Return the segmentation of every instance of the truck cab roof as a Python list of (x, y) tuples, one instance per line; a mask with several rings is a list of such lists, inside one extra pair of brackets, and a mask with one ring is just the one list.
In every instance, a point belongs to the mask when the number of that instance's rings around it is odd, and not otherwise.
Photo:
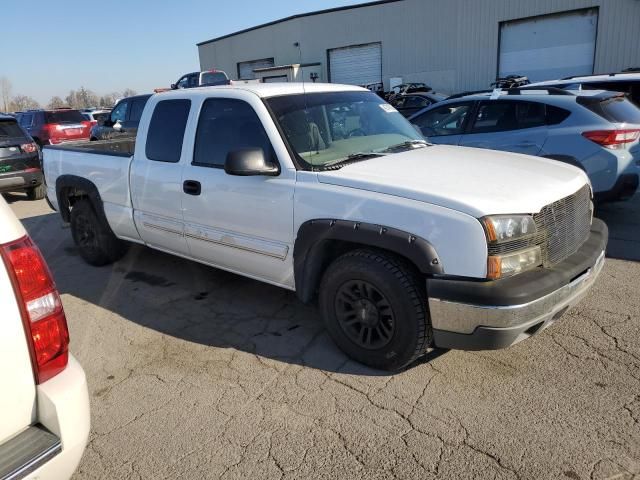
[(262, 98), (266, 98), (284, 95), (294, 95), (308, 93), (339, 92), (346, 91), (358, 91), (367, 92), (368, 90), (364, 88), (356, 86), (344, 85), (325, 83), (307, 83), (284, 82), (280, 83), (259, 83), (227, 85), (221, 86), (201, 87), (173, 90), (169, 92), (162, 92), (163, 98), (174, 95), (183, 98), (185, 95), (190, 96), (206, 96), (210, 94), (213, 89), (219, 90), (221, 89), (228, 90), (245, 91), (250, 92)]

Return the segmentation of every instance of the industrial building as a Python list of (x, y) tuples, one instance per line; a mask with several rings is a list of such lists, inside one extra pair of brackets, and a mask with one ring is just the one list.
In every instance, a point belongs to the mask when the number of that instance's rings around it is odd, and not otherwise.
[(559, 78), (571, 75), (617, 72), (630, 67), (640, 67), (640, 0), (384, 0), (296, 15), (198, 43), (201, 70), (216, 68), (226, 71), (233, 79), (261, 79), (267, 81), (324, 81), (362, 85), (383, 82), (387, 91), (391, 82), (423, 82), (445, 93), (485, 88), (499, 76), (514, 74), (526, 75), (533, 81)]

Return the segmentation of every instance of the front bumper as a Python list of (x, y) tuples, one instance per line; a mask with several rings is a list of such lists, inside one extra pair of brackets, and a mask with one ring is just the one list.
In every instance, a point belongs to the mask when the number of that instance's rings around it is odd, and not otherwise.
[(0, 174), (0, 192), (6, 192), (22, 190), (33, 187), (35, 187), (43, 183), (44, 179), (42, 171), (35, 168), (33, 169), (8, 173), (4, 174)]
[(587, 240), (575, 254), (551, 268), (546, 269), (540, 268), (506, 279), (490, 282), (482, 282), (462, 280), (428, 279), (429, 304), (435, 347), (468, 350), (484, 350), (504, 348), (519, 342), (547, 328), (584, 297), (603, 268), (608, 234), (606, 224), (594, 218), (591, 232)]

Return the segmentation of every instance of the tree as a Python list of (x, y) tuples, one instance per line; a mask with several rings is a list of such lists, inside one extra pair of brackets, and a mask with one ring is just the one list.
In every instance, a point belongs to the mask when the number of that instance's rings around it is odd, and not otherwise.
[(112, 108), (115, 104), (117, 99), (122, 98), (122, 94), (119, 92), (113, 92), (104, 95), (100, 97), (99, 102), (99, 106), (101, 107)]
[(65, 99), (68, 105), (72, 108), (82, 108), (93, 107), (97, 106), (99, 102), (99, 98), (93, 91), (89, 90), (82, 86), (77, 90), (71, 90)]
[(63, 107), (67, 106), (63, 99), (58, 96), (53, 96), (47, 106), (50, 109), (54, 109)]
[(40, 104), (36, 100), (31, 97), (23, 95), (17, 95), (12, 98), (9, 104), (10, 110), (15, 111), (20, 111), (32, 109), (36, 109), (40, 108)]
[(0, 99), (2, 102), (3, 110), (6, 112), (10, 110), (11, 95), (12, 85), (8, 78), (3, 75), (0, 79)]
[(126, 88), (122, 93), (122, 97), (127, 97), (134, 96), (138, 93), (136, 91), (128, 88)]

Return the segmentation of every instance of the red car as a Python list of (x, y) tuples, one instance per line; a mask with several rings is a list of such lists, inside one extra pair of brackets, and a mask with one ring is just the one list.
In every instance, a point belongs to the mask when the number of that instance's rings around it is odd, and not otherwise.
[(57, 109), (55, 110), (33, 110), (17, 113), (16, 116), (19, 124), (27, 131), (37, 144), (41, 146), (89, 140), (92, 122), (86, 119), (79, 110), (69, 109)]

